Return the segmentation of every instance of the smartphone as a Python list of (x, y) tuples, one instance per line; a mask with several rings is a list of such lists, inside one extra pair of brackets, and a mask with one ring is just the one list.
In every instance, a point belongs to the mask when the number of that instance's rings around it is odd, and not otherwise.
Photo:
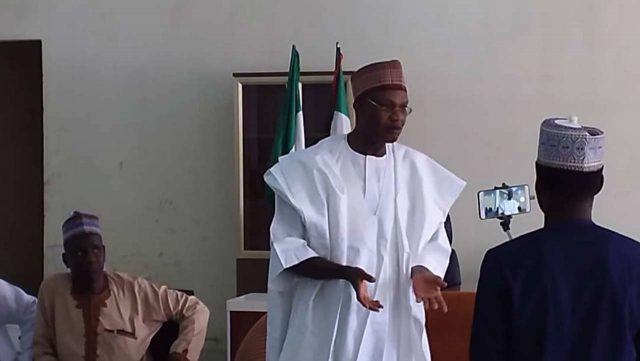
[(507, 188), (482, 190), (478, 192), (478, 207), (480, 219), (484, 220), (529, 213), (531, 209), (530, 198), (530, 191), (528, 185), (519, 185), (517, 186), (511, 186)]

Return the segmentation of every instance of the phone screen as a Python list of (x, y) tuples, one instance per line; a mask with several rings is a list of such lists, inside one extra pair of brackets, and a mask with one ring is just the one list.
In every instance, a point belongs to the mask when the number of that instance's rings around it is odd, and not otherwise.
[(528, 185), (519, 185), (501, 189), (497, 189), (483, 190), (478, 192), (478, 204), (480, 219), (484, 220), (496, 218), (504, 216), (511, 216), (530, 212), (530, 194)]

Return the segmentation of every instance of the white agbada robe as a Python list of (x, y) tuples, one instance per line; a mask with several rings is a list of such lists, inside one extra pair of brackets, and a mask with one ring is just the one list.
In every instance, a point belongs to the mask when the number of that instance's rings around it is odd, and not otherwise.
[(0, 279), (0, 361), (32, 361), (32, 344), (36, 314), (37, 300), (20, 289)]
[[(388, 144), (386, 155), (382, 157), (363, 156), (352, 150), (343, 135), (329, 138), (307, 150), (281, 158), (280, 162), (265, 175), (265, 179), (276, 193), (276, 212), (271, 231), (272, 245), (269, 282), (267, 361), (426, 361), (430, 359), (424, 324), (424, 310), (422, 305), (415, 302), (409, 273), (413, 266), (422, 265), (441, 277), (445, 273), (451, 249), (443, 226), (450, 207), (462, 190), (465, 183), (424, 155), (399, 144)], [(316, 255), (340, 264), (360, 267), (378, 280), (369, 286), (369, 293), (385, 306), (380, 313), (368, 311), (357, 302), (354, 291), (348, 282), (340, 280), (315, 280), (296, 276), (285, 269)]]
[(500, 206), (500, 210), (502, 214), (507, 215), (513, 215), (519, 213), (519, 209), (520, 203), (514, 199), (510, 199), (512, 200), (507, 200), (501, 203)]

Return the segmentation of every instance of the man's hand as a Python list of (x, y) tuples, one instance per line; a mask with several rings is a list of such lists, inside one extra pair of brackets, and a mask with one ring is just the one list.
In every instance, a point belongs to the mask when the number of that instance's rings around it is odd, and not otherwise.
[(356, 267), (345, 266), (345, 279), (350, 282), (356, 293), (357, 299), (360, 304), (367, 309), (378, 313), (383, 307), (379, 301), (371, 299), (368, 292), (367, 282), (371, 283), (375, 282), (375, 278), (360, 268)]
[(449, 311), (442, 295), (441, 289), (446, 288), (447, 284), (439, 277), (435, 275), (427, 269), (421, 266), (417, 266), (412, 269), (412, 281), (414, 293), (416, 297), (416, 302), (422, 302), (426, 310), (431, 309), (429, 308), (436, 310), (441, 309), (445, 312)]
[(171, 352), (173, 353), (170, 353), (167, 359), (169, 361), (188, 361), (190, 360), (186, 357), (185, 353)]

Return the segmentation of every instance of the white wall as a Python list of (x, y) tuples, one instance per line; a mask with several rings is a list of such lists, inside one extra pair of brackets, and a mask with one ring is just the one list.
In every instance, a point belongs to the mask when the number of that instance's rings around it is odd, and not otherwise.
[[(213, 310), (207, 360), (221, 360), (224, 344), (224, 300), (234, 294), (234, 244), (236, 237), (233, 191), (233, 71), (287, 70), (290, 45), (295, 42), (300, 50), (303, 70), (328, 70), (333, 66), (333, 42), (340, 40), (345, 54), (345, 68), (352, 69), (370, 61), (397, 57), (405, 63), (414, 113), (401, 140), (433, 156), (470, 183), (453, 212), (456, 240), (467, 285), (474, 285), (483, 252), (504, 240), (497, 223), (477, 221), (475, 191), (503, 182), (532, 183), (538, 124), (545, 116), (575, 113), (585, 122), (604, 128), (608, 134), (606, 190), (598, 200), (597, 220), (640, 238), (635, 205), (640, 203), (637, 138), (640, 100), (640, 35), (636, 17), (640, 4), (631, 0), (506, 1), (494, 0), (472, 2), (463, 0), (351, 1), (274, 0), (270, 1), (140, 0), (136, 1), (4, 0), (0, 5), (0, 39), (43, 38), (45, 88), (46, 272), (60, 270), (60, 223), (73, 208), (95, 211), (102, 216), (112, 267), (149, 276), (174, 286), (194, 289)], [(542, 218), (536, 206), (532, 215), (515, 219), (515, 234), (540, 226)]]

